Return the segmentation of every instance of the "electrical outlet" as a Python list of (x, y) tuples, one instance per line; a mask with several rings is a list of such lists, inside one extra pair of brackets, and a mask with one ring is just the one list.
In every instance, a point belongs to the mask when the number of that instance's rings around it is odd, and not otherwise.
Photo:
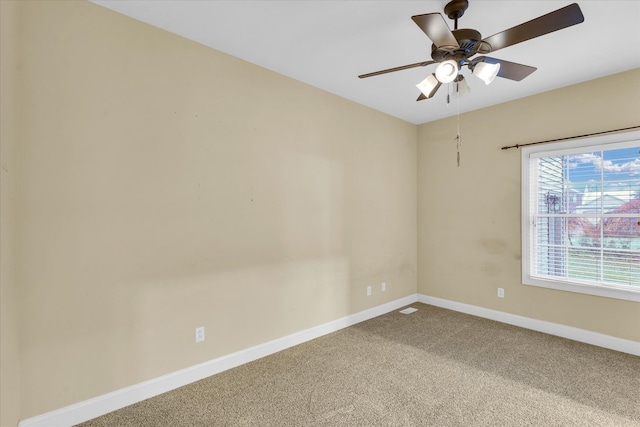
[(372, 290), (371, 286), (367, 286), (367, 296), (371, 296), (372, 292)]
[(202, 325), (202, 327), (197, 327), (195, 330), (195, 341), (196, 343), (201, 342), (205, 340), (205, 329)]
[(386, 291), (386, 282), (382, 282), (381, 285), (381, 291)]
[(504, 298), (504, 289), (502, 288), (498, 288), (497, 295), (500, 298)]

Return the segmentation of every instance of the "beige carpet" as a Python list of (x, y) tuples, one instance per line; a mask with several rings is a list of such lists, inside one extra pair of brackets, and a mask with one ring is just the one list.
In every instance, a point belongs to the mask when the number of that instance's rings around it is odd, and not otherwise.
[(640, 358), (435, 307), (416, 303), (417, 312), (407, 315), (395, 312), (373, 319), (114, 412), (81, 425), (85, 427), (110, 426), (617, 426), (640, 426)]

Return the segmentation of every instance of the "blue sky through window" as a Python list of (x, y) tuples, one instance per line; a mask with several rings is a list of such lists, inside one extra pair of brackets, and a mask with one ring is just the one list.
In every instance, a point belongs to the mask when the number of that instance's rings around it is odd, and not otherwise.
[(621, 149), (584, 153), (568, 156), (568, 180), (572, 189), (582, 192), (586, 189), (593, 191), (600, 191), (600, 184), (603, 180), (605, 186), (604, 191), (624, 190), (634, 192), (634, 196), (640, 189), (640, 145)]

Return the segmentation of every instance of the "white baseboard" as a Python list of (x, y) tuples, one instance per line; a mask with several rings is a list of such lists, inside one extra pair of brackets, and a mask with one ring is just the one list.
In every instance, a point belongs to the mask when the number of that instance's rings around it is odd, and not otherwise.
[(118, 390), (37, 416), (23, 420), (19, 423), (19, 427), (68, 427), (89, 420), (113, 411), (172, 390), (288, 348), (373, 318), (413, 303), (418, 300), (417, 294), (413, 294), (406, 297), (351, 315), (262, 344), (224, 356), (153, 379)]
[(560, 324), (535, 319), (481, 307), (420, 294), (418, 294), (418, 302), (436, 306), (513, 325), (577, 341), (634, 355), (640, 356), (640, 342), (632, 341)]
[(419, 302), (505, 323), (606, 348), (635, 355), (640, 356), (640, 343), (581, 329), (448, 300), (420, 294), (415, 294), (296, 333), (159, 377), (37, 416), (23, 420), (19, 423), (19, 427), (67, 427), (80, 423), (216, 374), (302, 343), (387, 313), (415, 302)]

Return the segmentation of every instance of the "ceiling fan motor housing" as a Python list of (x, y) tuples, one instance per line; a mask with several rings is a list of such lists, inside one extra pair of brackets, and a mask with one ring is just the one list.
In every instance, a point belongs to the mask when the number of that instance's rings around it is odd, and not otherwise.
[(481, 45), (481, 34), (477, 31), (473, 29), (459, 29), (451, 31), (458, 42), (459, 48), (450, 50), (439, 48), (434, 44), (432, 46), (432, 51), (431, 56), (434, 61), (441, 62), (452, 59), (457, 61), (461, 65), (466, 64), (469, 58), (476, 54), (479, 50)]

